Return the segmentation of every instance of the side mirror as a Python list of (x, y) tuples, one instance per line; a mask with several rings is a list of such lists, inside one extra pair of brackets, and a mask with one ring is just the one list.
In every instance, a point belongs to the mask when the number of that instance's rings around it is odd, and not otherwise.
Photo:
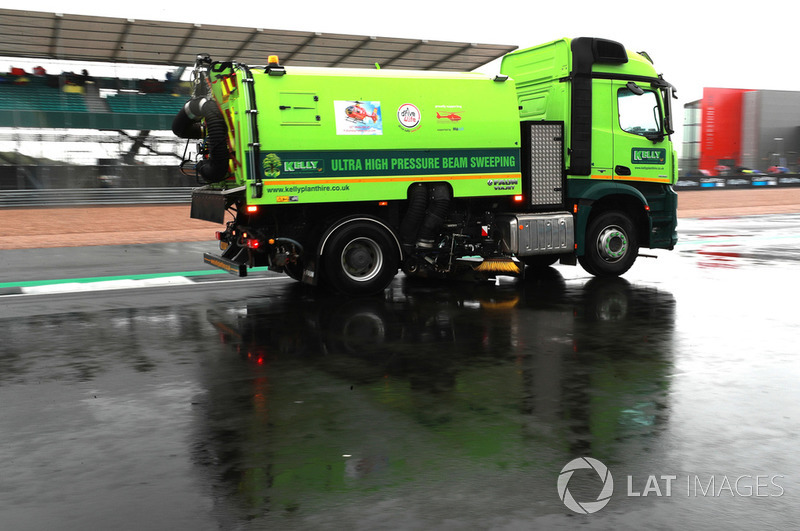
[(639, 96), (644, 94), (644, 90), (640, 87), (635, 83), (635, 82), (631, 81), (627, 83), (626, 88), (636, 95)]

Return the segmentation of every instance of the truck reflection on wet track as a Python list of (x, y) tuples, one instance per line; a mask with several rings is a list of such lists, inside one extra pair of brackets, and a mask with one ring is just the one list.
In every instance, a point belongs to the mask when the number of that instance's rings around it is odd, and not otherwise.
[[(675, 301), (668, 292), (634, 286), (621, 279), (594, 279), (582, 285), (567, 282), (551, 268), (526, 281), (499, 286), (451, 285), (439, 288), (397, 280), (382, 298), (348, 300), (312, 297), (298, 286), (291, 286), (284, 297), (262, 300), (226, 312), (208, 311), (208, 319), (219, 331), (221, 341), (242, 360), (238, 364), (223, 356), (208, 371), (229, 373), (209, 391), (196, 458), (214, 484), (219, 504), (237, 503), (223, 511), (244, 512), (248, 518), (267, 518), (276, 525), (321, 523), (333, 513), (362, 510), (367, 521), (378, 517), (363, 500), (403, 499), (474, 494), (476, 486), (459, 478), (480, 477), (488, 497), (504, 491), (503, 483), (519, 481), (542, 492), (552, 511), (561, 512), (553, 483), (553, 464), (575, 455), (613, 456), (621, 441), (645, 439), (657, 432), (667, 416), (667, 377), (671, 364)], [(446, 502), (431, 502), (428, 509), (445, 511)]]

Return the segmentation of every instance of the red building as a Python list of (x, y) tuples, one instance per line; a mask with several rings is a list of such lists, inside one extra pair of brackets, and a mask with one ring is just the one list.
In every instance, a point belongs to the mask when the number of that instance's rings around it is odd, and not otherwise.
[(745, 89), (703, 88), (700, 153), (699, 160), (699, 169), (707, 170), (713, 175), (717, 175), (722, 167), (735, 168), (742, 166), (742, 146), (743, 112), (744, 94), (751, 90)]
[(765, 171), (772, 167), (786, 167), (795, 172), (800, 164), (800, 92), (788, 91), (715, 88), (703, 88), (703, 99), (685, 105), (683, 149), (681, 167), (683, 175), (701, 174), (713, 176), (737, 174), (743, 168)]

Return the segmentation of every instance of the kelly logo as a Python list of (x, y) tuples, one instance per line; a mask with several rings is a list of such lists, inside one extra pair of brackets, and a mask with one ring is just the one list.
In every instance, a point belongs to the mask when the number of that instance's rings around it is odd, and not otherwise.
[(632, 164), (641, 164), (664, 165), (666, 162), (666, 149), (658, 148), (632, 148), (631, 157)]
[(270, 153), (263, 158), (262, 165), (265, 177), (270, 178), (275, 178), (279, 176), (281, 172), (281, 166), (282, 168), (281, 159), (274, 153)]
[(283, 163), (283, 171), (287, 173), (315, 173), (324, 171), (324, 165), (322, 160), (285, 160)]

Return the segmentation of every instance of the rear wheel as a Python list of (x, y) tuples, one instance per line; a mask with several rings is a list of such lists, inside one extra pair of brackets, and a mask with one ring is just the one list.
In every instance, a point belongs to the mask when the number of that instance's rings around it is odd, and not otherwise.
[(304, 269), (302, 264), (299, 260), (292, 262), (287, 262), (284, 266), (284, 270), (287, 275), (294, 280), (301, 281), (303, 276), (303, 271)]
[(388, 285), (397, 273), (399, 260), (398, 253), (394, 240), (387, 230), (373, 223), (360, 221), (348, 224), (334, 232), (324, 249), (323, 260), (326, 278), (333, 290), (350, 295), (368, 295), (380, 292)]
[(637, 257), (639, 248), (637, 234), (633, 223), (628, 215), (620, 211), (609, 211), (599, 215), (590, 222), (587, 230), (585, 254), (579, 258), (581, 266), (590, 274), (600, 277), (620, 276), (630, 269)]

